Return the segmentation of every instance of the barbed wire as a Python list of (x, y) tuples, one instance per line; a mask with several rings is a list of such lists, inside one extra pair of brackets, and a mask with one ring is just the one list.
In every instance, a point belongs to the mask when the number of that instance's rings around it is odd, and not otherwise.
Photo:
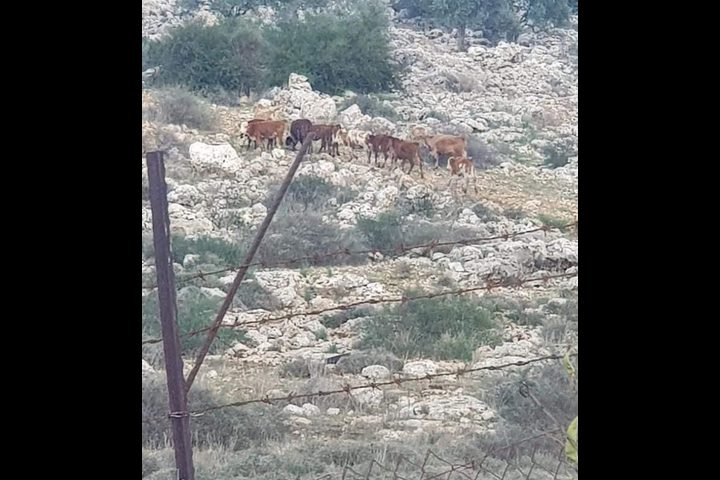
[[(430, 373), (421, 376), (404, 378), (398, 377), (385, 381), (376, 381), (355, 385), (346, 384), (341, 388), (304, 394), (290, 394), (283, 396), (256, 398), (207, 407), (189, 412), (190, 416), (194, 417), (201, 416), (208, 412), (231, 407), (238, 407), (258, 403), (270, 404), (283, 401), (291, 402), (298, 399), (318, 397), (344, 393), (350, 394), (353, 390), (368, 389), (378, 389), (383, 386), (400, 385), (404, 383), (415, 382), (453, 376), (458, 377), (471, 373), (482, 371), (500, 370), (511, 367), (528, 365), (544, 361), (561, 359), (566, 355), (555, 354), (498, 365), (490, 365), (472, 368), (460, 368), (450, 372)], [(579, 353), (570, 353), (569, 357), (576, 357)]]
[[(287, 320), (295, 317), (319, 315), (334, 311), (344, 311), (358, 306), (395, 303), (402, 303), (424, 299), (429, 299), (446, 296), (458, 295), (485, 290), (489, 292), (493, 289), (508, 287), (519, 287), (532, 282), (542, 281), (546, 283), (551, 280), (562, 278), (571, 278), (578, 275), (577, 271), (569, 273), (546, 275), (535, 278), (512, 278), (508, 280), (495, 282), (487, 280), (485, 285), (413, 296), (404, 296), (392, 298), (368, 299), (321, 309), (290, 313), (283, 315), (245, 322), (238, 322), (239, 314), (235, 318), (235, 323), (221, 325), (222, 328), (239, 328)], [(181, 338), (190, 337), (209, 331), (212, 327), (208, 326), (179, 335)], [(142, 345), (153, 344), (163, 342), (161, 337), (142, 341)]]
[[(204, 279), (209, 276), (237, 271), (241, 268), (257, 266), (264, 268), (286, 266), (309, 261), (317, 262), (322, 259), (345, 255), (349, 256), (358, 255), (365, 255), (375, 253), (399, 255), (417, 249), (427, 249), (455, 245), (465, 245), (496, 240), (505, 240), (533, 233), (550, 231), (552, 228), (546, 225), (519, 232), (510, 233), (452, 241), (433, 241), (426, 243), (406, 246), (402, 245), (389, 249), (368, 249), (360, 250), (340, 249), (323, 254), (314, 254), (283, 261), (270, 262), (262, 261), (253, 262), (234, 267), (230, 267), (204, 272), (200, 272), (181, 277), (176, 280), (176, 284), (183, 284), (196, 279)], [(577, 225), (578, 221), (574, 221), (557, 228), (562, 231)], [(141, 287), (149, 291), (157, 288), (157, 283)]]
[[(537, 467), (552, 475), (553, 480), (557, 479), (561, 467), (568, 464), (561, 451), (556, 457), (557, 462), (554, 466), (554, 471), (549, 470), (535, 459), (536, 451), (535, 449), (529, 459), (530, 463), (528, 473), (524, 472), (521, 466), (506, 459), (502, 460), (505, 465), (500, 474), (484, 465), (490, 457), (492, 450), (479, 459), (474, 459), (461, 464), (454, 463), (437, 454), (433, 450), (428, 449), (421, 464), (413, 461), (403, 454), (398, 455), (393, 469), (374, 458), (369, 461), (366, 474), (359, 472), (351, 467), (347, 461), (343, 466), (341, 480), (354, 479), (370, 480), (375, 466), (379, 467), (383, 473), (392, 475), (392, 480), (411, 480), (409, 476), (404, 476), (398, 473), (402, 464), (407, 464), (421, 473), (419, 480), (434, 480), (443, 478), (448, 480), (455, 475), (471, 480), (477, 480), (481, 474), (486, 473), (499, 480), (504, 480), (511, 469), (520, 473), (525, 480), (531, 480), (533, 470)], [(440, 471), (430, 466), (431, 460), (435, 460), (447, 466), (445, 470)], [(329, 480), (333, 478), (332, 474), (327, 473), (313, 479), (317, 480)], [(390, 478), (385, 475), (380, 478)]]

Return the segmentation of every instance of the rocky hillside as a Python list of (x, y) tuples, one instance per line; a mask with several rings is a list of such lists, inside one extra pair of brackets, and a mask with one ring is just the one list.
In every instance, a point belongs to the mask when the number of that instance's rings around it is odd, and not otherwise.
[[(413, 131), (466, 133), (472, 136), (478, 192), (450, 183), (449, 171), (425, 164), (425, 176), (369, 166), (365, 152), (342, 148), (339, 158), (316, 152), (305, 159), (256, 259), (263, 263), (248, 276), (225, 320), (227, 324), (252, 324), (223, 337), (200, 372), (199, 387), (213, 393), (218, 403), (320, 391), (393, 378), (409, 378), (518, 361), (567, 351), (577, 345), (577, 238), (574, 230), (557, 228), (577, 219), (577, 19), (570, 28), (522, 35), (517, 43), (491, 46), (469, 31), (467, 52), (457, 52), (453, 35), (436, 30), (421, 31), (399, 19), (391, 9), (393, 58), (406, 68), (402, 91), (375, 98), (393, 115), (377, 116), (354, 103), (352, 92), (337, 98), (314, 91), (303, 75), (291, 74), (287, 86), (264, 92), (261, 98), (240, 98), (234, 107), (206, 104), (213, 126), (200, 129), (168, 121), (162, 91), (149, 84), (143, 89), (143, 150), (165, 148), (180, 316), (186, 330), (207, 326), (234, 277), (233, 265), (237, 264), (296, 153), (280, 147), (268, 152), (246, 148), (239, 134), (241, 123), (256, 116), (338, 122), (348, 128), (408, 138)], [(269, 449), (252, 453), (278, 462), (320, 462), (308, 472), (341, 472), (336, 460), (319, 460), (290, 446), (292, 438), (334, 442), (336, 453), (352, 448), (358, 464), (377, 456), (370, 443), (421, 454), (432, 445), (429, 435), (451, 442), (482, 436), (479, 449), (535, 433), (518, 418), (540, 429), (546, 420), (508, 410), (509, 398), (524, 412), (538, 408), (515, 389), (521, 374), (536, 387), (535, 393), (557, 417), (577, 408), (576, 398), (560, 364), (542, 364), (357, 390), (353, 393), (275, 402), (272, 412), (290, 430)], [(170, 0), (143, 0), (143, 35), (153, 38), (191, 17), (215, 18), (207, 8), (187, 12)], [(145, 287), (154, 281), (150, 206), (145, 196), (142, 207), (144, 335), (154, 337), (154, 290)], [(559, 278), (430, 300), (417, 310), (391, 310), (398, 304), (381, 301), (482, 287), (489, 281), (508, 282), (547, 276)], [(209, 478), (289, 478), (260, 472), (229, 475), (233, 449), (211, 460), (198, 457)], [(160, 348), (149, 344), (143, 353), (143, 375), (148, 386), (162, 381)], [(147, 478), (165, 478), (173, 458), (163, 450), (143, 450), (153, 467)], [(254, 13), (258, 21), (272, 21), (273, 11)], [(406, 330), (386, 328), (400, 317)], [(251, 447), (262, 449), (270, 437), (264, 436)], [(563, 466), (562, 479), (577, 476)], [(434, 325), (446, 325), (435, 339)], [(358, 304), (350, 309), (330, 310), (346, 304)], [(143, 156), (143, 184), (148, 185)], [(285, 451), (282, 461), (272, 452)]]

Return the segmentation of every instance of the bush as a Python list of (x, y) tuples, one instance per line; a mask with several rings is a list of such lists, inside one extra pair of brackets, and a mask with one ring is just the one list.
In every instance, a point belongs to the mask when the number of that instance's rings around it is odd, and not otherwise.
[[(289, 186), (282, 204), (282, 208), (286, 211), (294, 211), (300, 209), (304, 211), (310, 207), (314, 210), (318, 211), (323, 209), (328, 206), (330, 199), (334, 199), (337, 204), (343, 204), (349, 202), (357, 196), (357, 192), (345, 187), (339, 187), (331, 183), (320, 177), (309, 175), (301, 175), (294, 179)], [(268, 208), (276, 195), (280, 184), (269, 187), (269, 192), (264, 203)]]
[[(495, 345), (499, 343), (499, 336), (490, 311), (476, 302), (466, 298), (436, 298), (410, 301), (403, 305), (387, 308), (381, 313), (363, 325), (363, 333), (359, 348), (367, 348), (376, 347), (385, 349), (401, 357), (427, 357), (442, 360), (455, 359), (471, 361), (474, 350), (483, 345)], [(419, 292), (409, 292), (406, 296), (412, 296)]]
[(498, 218), (489, 208), (482, 203), (477, 203), (472, 206), (472, 210), (478, 218), (484, 221), (496, 221)]
[(555, 26), (560, 27), (566, 25), (573, 7), (577, 12), (577, 0), (525, 0), (528, 2), (526, 18), (529, 21), (536, 27), (544, 27)]
[(155, 97), (158, 103), (158, 111), (148, 113), (151, 121), (180, 125), (184, 124), (189, 127), (204, 130), (212, 130), (216, 122), (215, 116), (207, 104), (207, 103), (201, 100), (188, 90), (182, 87), (167, 87), (156, 92)]
[(506, 218), (517, 220), (521, 219), (526, 218), (526, 214), (524, 213), (522, 209), (513, 207), (514, 208), (509, 208), (504, 210), (503, 212), (503, 216), (508, 217)]
[(268, 41), (271, 46), (268, 65), (269, 83), (273, 85), (284, 85), (292, 72), (307, 76), (315, 89), (332, 94), (338, 94), (348, 89), (362, 93), (390, 90), (397, 85), (397, 68), (391, 63), (388, 35), (389, 22), (381, 4), (376, 2), (360, 3), (347, 15), (339, 15), (335, 12), (307, 15), (304, 22), (293, 20), (280, 21), (268, 34)]
[[(455, 229), (443, 223), (432, 223), (426, 220), (418, 219), (412, 221), (408, 220), (405, 212), (393, 211), (389, 212), (383, 212), (374, 219), (368, 218), (359, 218), (357, 223), (356, 228), (368, 248), (380, 251), (387, 255), (396, 252), (402, 252), (402, 246), (427, 245), (436, 240), (441, 241), (458, 241), (478, 236), (473, 230), (463, 228)], [(445, 247), (438, 247), (435, 251), (443, 251)], [(434, 211), (416, 213), (432, 214)], [(416, 253), (423, 253), (418, 249)]]
[(233, 307), (238, 308), (238, 307), (250, 310), (256, 309), (273, 310), (279, 307), (278, 301), (253, 278), (251, 273), (247, 273), (245, 280), (240, 285), (233, 300)]
[(279, 376), (283, 378), (311, 378), (311, 369), (310, 360), (302, 358), (296, 358), (281, 365), (279, 369)]
[(538, 219), (543, 225), (554, 229), (558, 229), (561, 231), (565, 230), (566, 225), (570, 224), (570, 221), (548, 215), (544, 214), (539, 214)]
[(557, 168), (565, 166), (569, 161), (569, 153), (564, 149), (553, 146), (549, 146), (543, 149), (544, 161), (545, 165), (551, 168)]
[(359, 107), (363, 114), (373, 117), (381, 117), (395, 121), (399, 119), (399, 115), (394, 108), (368, 95), (360, 94), (343, 101), (337, 109), (341, 111), (355, 104)]
[(402, 244), (402, 227), (404, 223), (404, 218), (399, 212), (381, 212), (375, 219), (369, 218), (358, 218), (356, 227), (363, 237), (366, 243), (370, 248), (378, 250), (386, 250), (394, 248)]
[(144, 50), (145, 56), (143, 64), (148, 65), (162, 65), (157, 81), (162, 84), (183, 84), (194, 90), (212, 90), (222, 89), (249, 94), (251, 90), (255, 90), (264, 86), (264, 74), (263, 63), (267, 50), (261, 31), (257, 27), (237, 19), (222, 19), (218, 25), (206, 26), (198, 21), (187, 23), (171, 30), (169, 35), (160, 40), (148, 43)]
[(401, 371), (405, 363), (395, 355), (383, 349), (372, 349), (365, 351), (360, 351), (352, 352), (349, 356), (343, 357), (338, 361), (336, 368), (336, 372), (340, 374), (360, 374), (365, 367), (373, 365), (381, 365), (386, 367), (392, 372)]
[[(558, 362), (551, 365), (525, 370), (520, 378), (510, 378), (501, 382), (498, 386), (494, 406), (507, 430), (516, 432), (520, 438), (527, 438), (529, 432), (538, 432), (554, 430), (557, 426), (551, 416), (566, 428), (577, 414), (577, 395), (563, 366)], [(548, 436), (533, 442), (529, 442), (519, 448), (528, 453), (539, 447), (545, 450), (556, 450), (556, 445)], [(524, 393), (525, 385), (533, 397)], [(532, 397), (536, 398), (540, 405), (536, 404)], [(559, 436), (564, 441), (562, 431)]]
[(477, 80), (473, 77), (467, 74), (461, 73), (445, 72), (445, 85), (448, 90), (453, 93), (472, 92), (478, 89), (479, 84)]
[(334, 185), (319, 177), (313, 176), (308, 176), (304, 175), (297, 178), (289, 185), (286, 197), (289, 202), (302, 203), (306, 210), (309, 205), (316, 206), (325, 206), (321, 204), (325, 202), (334, 195), (335, 189)]
[(497, 165), (501, 162), (496, 151), (489, 146), (475, 135), (468, 136), (467, 151), (467, 155), (472, 159), (474, 164), (477, 168), (486, 169)]
[(301, 257), (307, 257), (305, 260), (288, 265), (293, 268), (299, 268), (309, 266), (319, 266), (353, 264), (364, 262), (368, 258), (364, 255), (342, 255), (326, 256), (330, 252), (336, 252), (348, 250), (359, 250), (361, 246), (351, 229), (342, 229), (332, 224), (327, 223), (322, 220), (323, 214), (315, 210), (309, 210), (302, 215), (296, 214), (291, 206), (283, 206), (276, 215), (254, 260), (268, 263), (294, 260)]
[[(240, 450), (265, 443), (271, 440), (282, 440), (289, 429), (281, 422), (280, 408), (268, 405), (249, 405), (242, 408), (224, 408), (208, 412), (192, 419), (193, 444), (197, 447), (209, 447), (221, 445), (232, 450)], [(167, 401), (167, 389), (162, 376), (143, 378), (142, 407), (142, 436), (143, 446), (156, 447), (164, 445), (167, 440), (172, 438), (170, 423), (167, 417), (168, 410)], [(196, 385), (188, 394), (188, 406), (191, 411), (224, 403), (206, 389)]]
[(400, 195), (395, 202), (395, 206), (403, 216), (410, 215), (418, 215), (426, 217), (432, 217), (436, 211), (435, 203), (433, 200), (433, 192), (427, 191), (418, 196), (409, 198), (405, 195)]
[(182, 264), (185, 257), (189, 254), (195, 254), (200, 256), (199, 263), (207, 263), (227, 267), (233, 267), (240, 264), (244, 258), (245, 250), (242, 245), (231, 243), (219, 238), (205, 236), (189, 239), (183, 236), (174, 236), (172, 238), (172, 246), (173, 262)]
[[(222, 302), (221, 298), (208, 296), (196, 287), (187, 287), (179, 293), (177, 300), (177, 318), (180, 334), (204, 328), (211, 324)], [(162, 331), (159, 316), (159, 309), (156, 295), (150, 295), (143, 298), (142, 316), (143, 332), (148, 337), (161, 337)], [(238, 342), (244, 340), (244, 332), (239, 329), (221, 328), (211, 347), (210, 353), (214, 354), (223, 351)], [(199, 348), (203, 343), (206, 337), (205, 332), (191, 337), (181, 336), (181, 348), (183, 352), (190, 353)]]
[(433, 110), (429, 110), (431, 111), (428, 111), (424, 118), (431, 117), (439, 120), (443, 122), (448, 122), (450, 121), (450, 117), (444, 113)]
[(338, 328), (348, 321), (355, 318), (367, 316), (371, 316), (373, 312), (370, 306), (358, 306), (337, 313), (329, 316), (325, 316), (320, 319), (320, 323), (327, 328)]

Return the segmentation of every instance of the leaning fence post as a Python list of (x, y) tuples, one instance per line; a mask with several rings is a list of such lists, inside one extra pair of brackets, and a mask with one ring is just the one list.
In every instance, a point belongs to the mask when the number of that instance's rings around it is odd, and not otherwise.
[(195, 363), (188, 376), (185, 388), (187, 393), (191, 387), (194, 380), (217, 334), (223, 319), (231, 305), (234, 297), (248, 269), (281, 202), (300, 164), (315, 138), (312, 132), (303, 139), (303, 144), (280, 187), (265, 218), (259, 227), (242, 264), (239, 269), (226, 297), (217, 314), (208, 332), (206, 339), (197, 356)]
[(192, 450), (183, 367), (177, 323), (177, 311), (174, 276), (170, 245), (170, 229), (163, 152), (155, 151), (146, 154), (153, 229), (153, 236), (160, 316), (167, 382), (170, 413), (176, 464), (180, 480), (194, 480), (194, 468), (192, 458)]

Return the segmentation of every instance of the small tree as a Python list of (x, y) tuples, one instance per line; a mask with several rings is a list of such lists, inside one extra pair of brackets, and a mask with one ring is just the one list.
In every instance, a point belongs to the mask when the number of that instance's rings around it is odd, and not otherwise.
[(414, 3), (408, 1), (398, 2), (398, 6), (412, 3), (412, 7), (421, 15), (431, 19), (439, 25), (444, 27), (457, 29), (457, 41), (458, 49), (463, 52), (466, 48), (465, 37), (467, 27), (481, 29), (485, 37), (494, 43), (504, 39), (511, 41), (515, 40), (520, 32), (520, 26), (531, 22), (534, 26), (543, 27), (554, 25), (558, 26), (567, 21), (573, 4), (576, 10), (577, 0), (418, 0)]
[(464, 51), (466, 47), (465, 40), (466, 28), (470, 27), (482, 29), (486, 37), (492, 41), (496, 41), (506, 36), (513, 37), (518, 34), (518, 20), (512, 8), (511, 0), (419, 0), (421, 14), (432, 19), (440, 25), (449, 28), (457, 28), (457, 43), (459, 51)]
[(375, 1), (351, 6), (344, 14), (323, 13), (315, 15), (306, 14), (304, 22), (294, 19), (280, 21), (268, 34), (268, 41), (272, 45), (269, 63), (269, 82), (274, 85), (283, 85), (291, 72), (306, 75), (317, 90), (333, 94), (349, 89), (362, 93), (385, 91), (396, 86), (397, 68), (391, 63), (388, 33), (389, 22), (381, 5)]
[(516, 0), (517, 9), (521, 14), (521, 23), (537, 28), (545, 28), (553, 26), (562, 26), (566, 24), (572, 11), (577, 11), (577, 0)]
[(183, 84), (194, 90), (214, 90), (219, 88), (232, 91), (241, 91), (246, 94), (264, 86), (263, 58), (267, 47), (260, 31), (257, 27), (236, 19), (226, 19), (213, 26), (206, 26), (199, 22), (192, 22), (173, 29), (168, 36), (158, 41), (149, 43), (143, 50), (147, 58), (144, 63), (163, 66), (158, 77), (159, 82), (165, 84)]

